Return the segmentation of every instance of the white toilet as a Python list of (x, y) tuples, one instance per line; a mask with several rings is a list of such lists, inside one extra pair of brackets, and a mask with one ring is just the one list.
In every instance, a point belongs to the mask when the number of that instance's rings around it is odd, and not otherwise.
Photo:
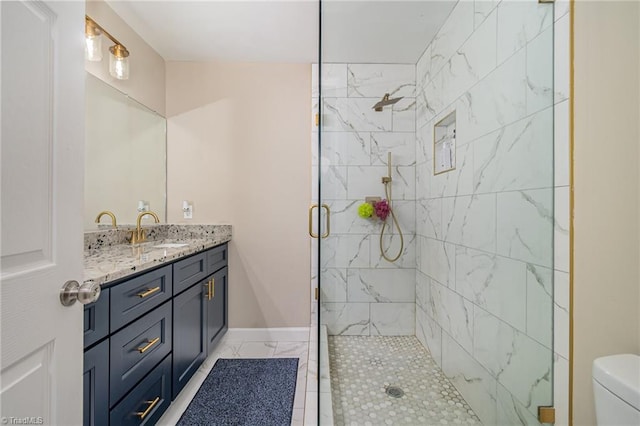
[(594, 390), (597, 422), (599, 426), (619, 425), (636, 426), (640, 425), (640, 356), (632, 354), (621, 354), (597, 358), (593, 364), (593, 386)]

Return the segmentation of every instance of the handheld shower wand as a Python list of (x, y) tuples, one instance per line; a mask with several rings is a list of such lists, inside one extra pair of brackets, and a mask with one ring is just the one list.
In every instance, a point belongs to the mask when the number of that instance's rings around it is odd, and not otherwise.
[[(385, 188), (385, 193), (389, 207), (389, 211), (391, 215), (393, 224), (394, 224), (398, 232), (400, 239), (400, 247), (397, 255), (393, 257), (388, 256), (384, 247), (384, 237), (385, 231), (388, 225), (386, 220), (384, 221), (380, 236), (380, 246), (381, 254), (386, 261), (394, 262), (400, 258), (404, 248), (404, 241), (402, 232), (392, 206), (391, 191), (392, 176), (391, 155), (391, 151), (388, 154), (388, 175), (381, 178)], [(389, 225), (390, 230), (391, 232), (391, 225)]]
[[(388, 152), (388, 162), (387, 160), (388, 166), (388, 171), (387, 176), (383, 176), (382, 179), (382, 183), (386, 185), (392, 182), (392, 176), (391, 178), (392, 173), (391, 160), (391, 152)], [(390, 201), (392, 200), (388, 199), (390, 203)]]

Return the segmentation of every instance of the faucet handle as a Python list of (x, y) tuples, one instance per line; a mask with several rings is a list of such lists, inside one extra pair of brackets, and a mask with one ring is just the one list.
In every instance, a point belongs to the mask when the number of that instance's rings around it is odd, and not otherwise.
[(131, 231), (130, 230), (130, 234), (129, 238), (128, 238), (131, 244), (141, 243), (145, 241), (146, 241), (146, 234), (144, 229), (140, 229), (140, 230), (135, 229)]

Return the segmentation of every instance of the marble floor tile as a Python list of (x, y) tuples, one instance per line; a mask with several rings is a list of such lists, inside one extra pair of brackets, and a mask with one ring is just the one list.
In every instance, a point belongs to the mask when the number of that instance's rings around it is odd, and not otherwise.
[(308, 342), (277, 342), (276, 349), (275, 347), (274, 357), (278, 357), (282, 358), (289, 357), (298, 357), (302, 359), (306, 359), (309, 345)]
[(318, 422), (317, 420), (318, 406), (318, 392), (307, 392), (306, 395), (304, 418), (304, 426), (316, 426)]
[(241, 358), (249, 358), (254, 357), (258, 358), (263, 357), (270, 357), (274, 356), (275, 350), (278, 342), (244, 342), (240, 347), (238, 353)]
[(292, 419), (291, 426), (303, 426), (304, 424), (304, 408), (294, 408), (292, 416)]
[[(220, 342), (220, 343), (212, 355), (214, 355), (215, 359), (220, 358), (236, 358), (240, 357), (239, 352), (240, 347), (243, 342)], [(210, 356), (207, 360), (212, 358)]]
[(294, 408), (300, 408), (304, 409), (305, 405), (305, 400), (307, 391), (306, 384), (306, 376), (297, 380), (295, 393), (294, 400)]

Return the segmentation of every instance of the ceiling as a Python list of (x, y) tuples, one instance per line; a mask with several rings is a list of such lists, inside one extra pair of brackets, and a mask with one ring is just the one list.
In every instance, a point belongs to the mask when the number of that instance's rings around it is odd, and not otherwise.
[[(233, 0), (221, 1), (123, 1), (107, 0), (108, 4), (148, 43), (167, 61), (229, 61), (314, 63), (318, 58), (318, 2), (309, 0), (279, 1), (268, 0), (256, 1)], [(323, 1), (322, 48), (324, 62), (379, 63), (415, 63), (453, 8), (455, 0), (435, 1), (334, 1)]]

